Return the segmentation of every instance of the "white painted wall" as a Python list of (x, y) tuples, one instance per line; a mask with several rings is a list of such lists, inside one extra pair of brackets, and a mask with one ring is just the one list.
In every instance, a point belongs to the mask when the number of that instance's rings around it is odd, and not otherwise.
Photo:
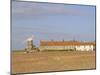
[(93, 45), (83, 45), (79, 46), (76, 46), (76, 50), (79, 51), (93, 51)]
[(81, 45), (77, 46), (40, 46), (39, 50), (40, 48), (40, 51), (47, 50), (61, 50), (74, 49), (72, 50), (76, 49), (76, 51), (93, 51), (94, 46), (92, 45)]

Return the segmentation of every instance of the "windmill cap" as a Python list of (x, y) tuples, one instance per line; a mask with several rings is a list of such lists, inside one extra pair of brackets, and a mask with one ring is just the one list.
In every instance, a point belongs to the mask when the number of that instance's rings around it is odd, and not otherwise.
[(33, 39), (34, 38), (29, 38), (25, 41), (32, 41)]

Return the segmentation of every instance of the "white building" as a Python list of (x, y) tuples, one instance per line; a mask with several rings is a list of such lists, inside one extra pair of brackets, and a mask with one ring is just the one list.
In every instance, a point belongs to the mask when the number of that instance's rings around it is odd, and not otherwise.
[(40, 51), (49, 50), (67, 50), (65, 51), (69, 50), (73, 50), (72, 51), (74, 50), (79, 51), (91, 51), (95, 50), (95, 42), (86, 42), (72, 41), (40, 41), (40, 48), (39, 46)]

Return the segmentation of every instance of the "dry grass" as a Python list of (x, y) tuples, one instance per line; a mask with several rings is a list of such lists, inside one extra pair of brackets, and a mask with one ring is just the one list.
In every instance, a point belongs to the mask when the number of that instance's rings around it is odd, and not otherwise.
[(35, 72), (39, 72), (54, 71), (68, 70), (72, 70), (87, 69), (95, 69), (95, 52), (79, 52), (73, 51), (75, 52), (61, 51), (53, 51), (55, 52), (51, 51), (50, 52), (48, 51), (44, 52), (42, 52), (28, 53), (29, 54), (22, 52), (12, 52), (12, 71), (13, 75), (15, 73), (20, 73)]

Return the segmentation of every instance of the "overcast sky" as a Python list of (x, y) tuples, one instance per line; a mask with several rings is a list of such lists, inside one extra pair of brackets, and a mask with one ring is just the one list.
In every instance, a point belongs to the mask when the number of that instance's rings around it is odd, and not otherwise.
[(61, 4), (56, 4), (46, 3), (28, 2), (20, 2), (13, 1), (12, 4), (12, 49), (21, 49), (25, 48), (26, 44), (25, 40), (33, 35), (34, 39), (33, 41), (36, 46), (40, 46), (39, 45), (40, 40), (63, 40), (61, 39), (67, 40), (71, 40), (88, 41), (94, 41), (95, 39), (95, 6), (87, 6), (79, 5)]

